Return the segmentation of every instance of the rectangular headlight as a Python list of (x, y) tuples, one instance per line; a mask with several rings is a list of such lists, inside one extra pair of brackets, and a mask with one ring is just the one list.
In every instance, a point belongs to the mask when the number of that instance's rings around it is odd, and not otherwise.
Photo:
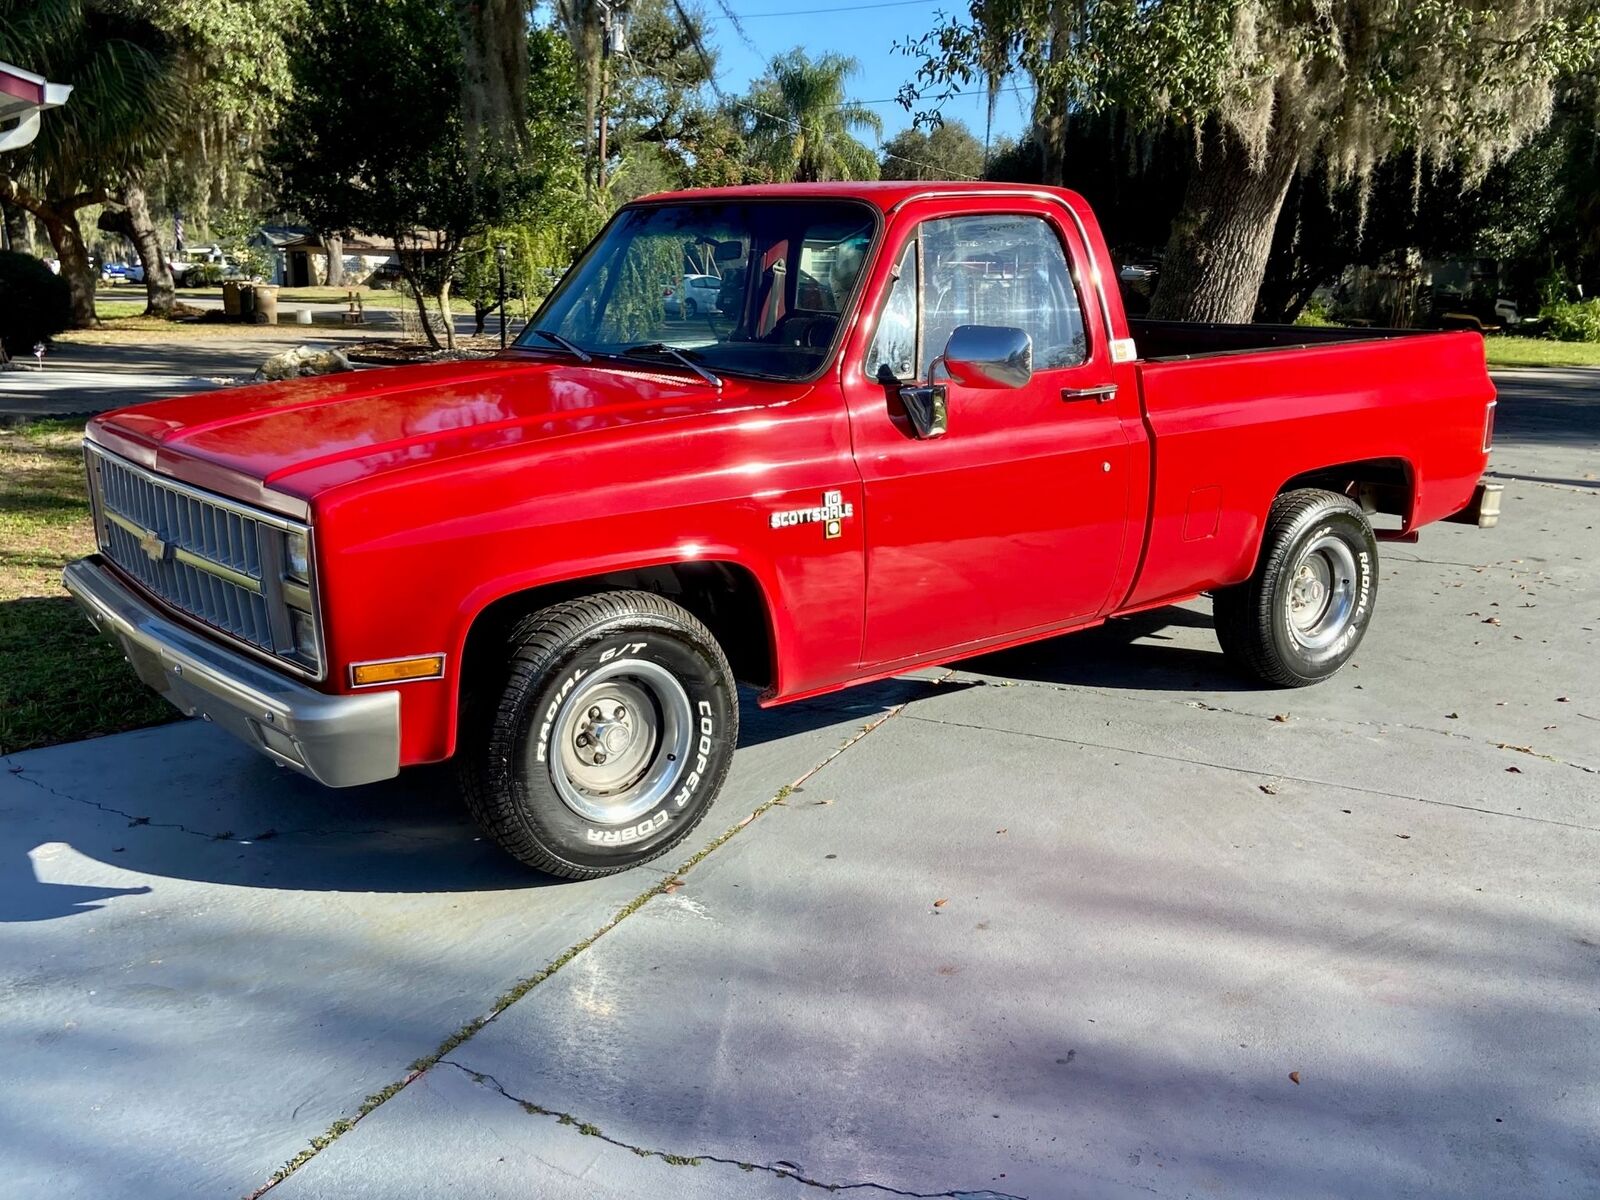
[(315, 624), (311, 614), (294, 609), (289, 609), (289, 617), (295, 654), (306, 666), (316, 669), (320, 663)]
[(290, 577), (304, 583), (309, 582), (310, 572), (308, 539), (306, 533), (299, 531), (287, 531), (284, 535), (284, 553), (285, 573)]

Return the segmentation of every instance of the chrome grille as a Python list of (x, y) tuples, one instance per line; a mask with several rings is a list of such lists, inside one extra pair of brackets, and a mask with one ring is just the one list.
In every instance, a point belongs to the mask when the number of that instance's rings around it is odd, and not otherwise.
[(304, 669), (311, 665), (297, 660), (283, 597), (281, 542), (284, 530), (301, 530), (305, 527), (162, 478), (88, 444), (86, 450), (97, 535), (102, 552), (117, 566), (171, 606), (256, 649)]

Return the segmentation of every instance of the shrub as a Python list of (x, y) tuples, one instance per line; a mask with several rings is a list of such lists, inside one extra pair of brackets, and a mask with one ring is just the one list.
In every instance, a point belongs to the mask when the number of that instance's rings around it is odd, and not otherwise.
[(207, 287), (221, 285), (225, 272), (221, 264), (209, 263), (201, 263), (189, 267), (183, 275), (182, 286), (189, 287)]
[(39, 259), (18, 252), (0, 251), (0, 340), (10, 357), (21, 357), (29, 354), (37, 342), (46, 341), (69, 326), (71, 321), (71, 301), (67, 281), (51, 272)]
[(1545, 320), (1547, 336), (1561, 341), (1574, 342), (1600, 342), (1600, 299), (1592, 299), (1584, 301), (1560, 301), (1546, 305), (1541, 313)]

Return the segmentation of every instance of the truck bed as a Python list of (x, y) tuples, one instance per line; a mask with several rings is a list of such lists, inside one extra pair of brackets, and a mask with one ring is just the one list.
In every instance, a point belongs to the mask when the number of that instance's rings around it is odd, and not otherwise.
[(1384, 510), (1400, 516), (1400, 534), (1464, 508), (1484, 468), (1486, 423), (1495, 392), (1486, 370), (1481, 337), (1474, 333), (1132, 322), (1143, 419), (1152, 450), (1151, 518), (1137, 581), (1126, 606), (1144, 606), (1207, 588), (1237, 583), (1250, 575), (1272, 498), (1288, 487), (1343, 487), (1340, 466), (1352, 467), (1346, 477), (1386, 481), (1393, 495)]

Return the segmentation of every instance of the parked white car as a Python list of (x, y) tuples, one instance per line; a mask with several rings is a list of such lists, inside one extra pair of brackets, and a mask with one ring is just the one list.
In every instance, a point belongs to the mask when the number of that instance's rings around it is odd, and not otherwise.
[(667, 316), (691, 319), (703, 313), (714, 313), (717, 309), (717, 301), (722, 282), (718, 276), (701, 274), (688, 274), (683, 276), (677, 287), (668, 289), (665, 298), (665, 311)]

